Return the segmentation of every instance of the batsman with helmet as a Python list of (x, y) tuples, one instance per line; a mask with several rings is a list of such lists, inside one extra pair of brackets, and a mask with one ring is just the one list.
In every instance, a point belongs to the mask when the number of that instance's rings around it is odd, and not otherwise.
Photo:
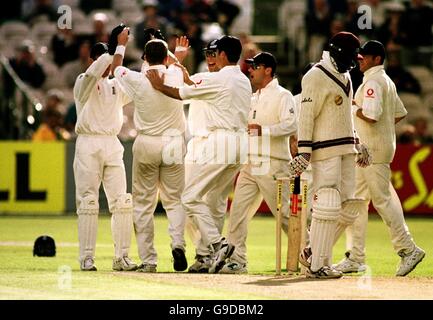
[(342, 273), (332, 268), (332, 251), (337, 225), (349, 219), (353, 222), (352, 211), (347, 208), (348, 201), (353, 201), (355, 189), (355, 162), (362, 167), (369, 164), (369, 156), (366, 148), (360, 145), (355, 133), (351, 111), (352, 107), (352, 86), (349, 71), (356, 66), (357, 60), (363, 57), (359, 55), (360, 43), (357, 37), (348, 32), (341, 32), (330, 38), (329, 49), (324, 51), (320, 62), (304, 75), (302, 82), (301, 105), (299, 120), (298, 155), (291, 161), (289, 171), (294, 177), (303, 173), (311, 162), (313, 174), (313, 187), (314, 197), (312, 207), (312, 219), (310, 233), (310, 249), (306, 249), (301, 253), (300, 262), (307, 266), (307, 277), (324, 279), (341, 277)]

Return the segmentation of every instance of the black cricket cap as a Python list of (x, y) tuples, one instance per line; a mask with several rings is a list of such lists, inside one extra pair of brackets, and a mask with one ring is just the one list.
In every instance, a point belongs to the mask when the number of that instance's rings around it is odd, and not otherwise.
[(211, 41), (206, 45), (207, 46), (203, 48), (203, 51), (216, 51), (218, 47), (217, 46), (217, 41), (219, 40), (215, 39)]
[(362, 55), (366, 55), (379, 56), (382, 58), (382, 62), (385, 58), (386, 54), (384, 45), (380, 42), (376, 40), (372, 40), (365, 42), (362, 46), (359, 53)]
[(262, 52), (257, 54), (252, 58), (248, 59), (244, 61), (249, 64), (260, 65), (265, 65), (263, 66), (272, 68), (273, 72), (275, 72), (276, 71), (277, 63), (275, 58), (271, 53), (267, 52)]

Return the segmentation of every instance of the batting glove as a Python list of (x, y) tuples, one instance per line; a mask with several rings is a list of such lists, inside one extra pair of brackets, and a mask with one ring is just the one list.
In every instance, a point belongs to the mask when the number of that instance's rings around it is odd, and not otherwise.
[(355, 144), (356, 150), (357, 148), (358, 153), (356, 156), (356, 163), (359, 167), (364, 168), (372, 164), (372, 157), (368, 150), (368, 149), (365, 145), (360, 143), (361, 144)]
[(302, 174), (307, 168), (309, 166), (311, 154), (309, 153), (301, 153), (293, 158), (290, 162), (289, 165), (289, 174), (292, 176), (298, 176)]

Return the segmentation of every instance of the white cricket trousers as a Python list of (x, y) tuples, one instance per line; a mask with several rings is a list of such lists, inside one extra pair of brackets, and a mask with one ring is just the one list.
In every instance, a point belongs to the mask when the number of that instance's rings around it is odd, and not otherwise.
[(368, 218), (368, 205), (371, 200), (374, 207), (389, 229), (394, 250), (398, 253), (401, 250), (406, 253), (410, 252), (416, 247), (405, 221), (403, 211), (399, 198), (391, 182), (391, 170), (389, 164), (383, 164), (373, 164), (365, 168), (356, 167), (356, 197), (365, 199), (366, 200), (362, 209), (354, 223), (346, 229), (347, 248), (351, 251), (350, 258), (360, 263), (365, 263), (365, 242), (367, 230)]
[[(207, 138), (198, 136), (195, 136), (188, 142), (187, 151), (185, 158), (185, 183), (188, 184), (196, 175), (199, 171), (199, 167), (198, 163), (202, 163), (205, 152), (205, 147)], [(233, 188), (231, 184), (226, 185), (227, 190), (221, 190), (207, 194), (204, 200), (209, 208), (216, 227), (221, 234), (223, 230), (227, 208), (228, 195)], [(189, 234), (196, 248), (196, 254), (202, 256), (206, 256), (210, 254), (210, 250), (206, 245), (201, 237), (198, 227), (190, 217), (186, 216), (186, 230)], [(225, 199), (223, 195), (227, 195)]]
[[(335, 211), (334, 203), (332, 198), (319, 199), (322, 206), (318, 208), (314, 207), (318, 200), (316, 199), (319, 189), (328, 190), (327, 188), (335, 189), (338, 191), (340, 202), (337, 204), (339, 208), (342, 202), (348, 199), (353, 199), (355, 191), (355, 154), (345, 154), (347, 155), (338, 156), (323, 160), (312, 162), (313, 184), (313, 195), (314, 193), (312, 219), (310, 231), (310, 242), (312, 253), (311, 271), (316, 271), (325, 265), (332, 266), (332, 249), (334, 242), (337, 220), (341, 213)], [(325, 197), (330, 194), (325, 193)]]
[[(222, 239), (221, 233), (213, 218), (212, 209), (206, 199), (215, 198), (219, 193), (222, 199), (227, 199), (235, 178), (239, 172), (241, 167), (239, 160), (240, 159), (241, 141), (241, 136), (233, 132), (220, 130), (210, 133), (204, 142), (204, 155), (201, 162), (197, 164), (196, 171), (193, 177), (188, 180), (182, 195), (182, 202), (185, 212), (193, 221), (200, 231), (200, 235), (204, 246), (208, 247), (212, 244), (219, 243)], [(244, 147), (248, 146), (246, 138), (246, 143)]]
[[(184, 188), (184, 170), (183, 157), (185, 153), (184, 136), (169, 137), (165, 136), (150, 136), (139, 134), (134, 142), (133, 149), (132, 191), (134, 200), (134, 226), (139, 256), (142, 262), (148, 264), (157, 264), (157, 253), (154, 246), (154, 214), (158, 201), (158, 189), (161, 201), (168, 218), (168, 231), (171, 238), (171, 249), (178, 248), (184, 249), (185, 245), (184, 235), (185, 221), (185, 214), (181, 202), (181, 195)], [(169, 150), (177, 153), (177, 157), (172, 155)]]
[[(80, 257), (81, 261), (86, 256), (94, 257), (96, 241), (97, 225), (97, 217), (91, 218), (91, 216), (97, 216), (99, 209), (99, 189), (102, 182), (107, 199), (110, 213), (114, 213), (116, 201), (120, 196), (126, 194), (126, 177), (123, 159), (124, 148), (116, 136), (91, 135), (85, 135), (79, 134), (76, 141), (75, 148), (75, 154), (73, 166), (76, 191), (76, 205), (79, 222), (79, 233)], [(92, 205), (86, 204), (86, 199), (92, 199)], [(92, 224), (84, 226), (83, 223), (86, 224)]]
[[(268, 165), (269, 167), (266, 174), (258, 175), (254, 173), (254, 169), (258, 169), (257, 166), (249, 164), (242, 168), (238, 177), (230, 210), (228, 228), (228, 240), (236, 247), (230, 259), (243, 264), (247, 264), (247, 255), (246, 242), (248, 231), (248, 224), (264, 199), (269, 208), (275, 217), (277, 214), (277, 181), (273, 176), (284, 176), (288, 171), (288, 161), (280, 160), (272, 160), (269, 162), (263, 163), (259, 166)], [(287, 233), (288, 222), (289, 196), (288, 184), (283, 184), (284, 188), (282, 195), (283, 230)]]

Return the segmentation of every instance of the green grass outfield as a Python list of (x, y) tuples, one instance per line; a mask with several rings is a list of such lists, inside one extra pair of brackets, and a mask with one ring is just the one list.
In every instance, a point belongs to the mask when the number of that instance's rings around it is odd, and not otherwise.
[[(112, 272), (111, 267), (113, 248), (110, 229), (110, 220), (108, 216), (101, 216), (99, 222), (96, 255), (97, 272), (80, 272), (77, 257), (78, 253), (77, 222), (76, 216), (54, 217), (34, 217), (0, 216), (0, 299), (230, 299), (272, 299), (272, 296), (249, 290), (244, 292), (216, 285), (220, 279), (227, 279), (234, 285), (241, 276), (237, 275), (198, 275), (173, 273), (166, 216), (158, 215), (155, 220), (156, 228), (155, 244), (158, 255), (158, 274), (146, 274), (119, 272)], [(272, 217), (254, 217), (250, 225), (248, 240), (249, 276), (264, 275), (269, 279), (273, 279), (275, 267), (275, 221)], [(372, 277), (395, 279), (394, 274), (400, 258), (394, 253), (387, 228), (377, 216), (372, 216), (369, 220), (367, 246), (367, 263)], [(409, 276), (412, 280), (425, 278), (431, 280), (433, 276), (433, 218), (414, 217), (406, 220), (410, 230), (417, 244), (426, 250), (427, 256)], [(57, 246), (57, 255), (53, 258), (32, 257), (33, 241), (42, 234), (48, 234), (55, 239)], [(343, 237), (337, 244), (334, 250), (334, 261), (340, 260), (343, 256), (345, 246)], [(193, 262), (194, 248), (187, 235), (187, 256), (189, 264)], [(133, 236), (130, 256), (138, 262), (137, 247)], [(193, 282), (196, 281), (210, 281), (208, 286), (198, 286)]]

